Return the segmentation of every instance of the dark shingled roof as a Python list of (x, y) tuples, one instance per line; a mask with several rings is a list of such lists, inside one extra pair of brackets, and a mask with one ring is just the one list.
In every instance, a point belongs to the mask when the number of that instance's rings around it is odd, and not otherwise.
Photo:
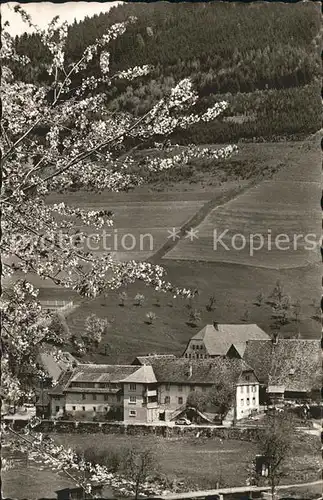
[(141, 365), (150, 364), (150, 361), (156, 359), (176, 359), (176, 356), (172, 354), (150, 354), (152, 355), (138, 356), (136, 357), (132, 363), (132, 365)]
[(85, 364), (79, 364), (73, 371), (71, 382), (114, 382), (116, 383), (124, 379), (133, 373), (138, 370), (138, 366), (128, 365)]
[(226, 378), (235, 383), (237, 383), (242, 372), (254, 370), (244, 361), (240, 359), (224, 359), (220, 358), (199, 360), (188, 360), (185, 358), (177, 358), (175, 359), (154, 359), (150, 361), (152, 367), (158, 382), (168, 383), (189, 384), (213, 384), (222, 378)]
[(320, 340), (288, 339), (279, 339), (276, 344), (271, 341), (248, 341), (243, 359), (253, 367), (257, 376), (261, 383), (278, 386), (284, 386), (286, 391), (308, 391), (321, 387), (322, 371), (322, 354)]
[(38, 357), (38, 361), (50, 377), (55, 381), (57, 381), (62, 373), (64, 372), (75, 363), (77, 363), (76, 359), (68, 352), (63, 352), (56, 356), (49, 350), (48, 352), (44, 351), (39, 353)]
[(63, 392), (72, 375), (72, 371), (68, 370), (68, 371), (62, 373), (58, 380), (56, 385), (48, 391), (49, 396), (50, 395), (63, 395)]
[(249, 365), (253, 367), (255, 373), (258, 378), (260, 383), (267, 385), (270, 371), (272, 354), (273, 348), (273, 344), (272, 340), (251, 340), (247, 342), (246, 347), (243, 358)]

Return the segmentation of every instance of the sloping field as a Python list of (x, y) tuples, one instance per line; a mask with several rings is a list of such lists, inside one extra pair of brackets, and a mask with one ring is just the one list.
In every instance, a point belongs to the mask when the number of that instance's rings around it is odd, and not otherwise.
[[(320, 257), (318, 244), (321, 232), (321, 211), (319, 203), (321, 196), (320, 173), (320, 149), (316, 141), (309, 141), (304, 143), (270, 144), (266, 145), (273, 156), (279, 156), (284, 163), (284, 167), (270, 180), (263, 181), (222, 206), (213, 209), (197, 228), (197, 238), (192, 242), (187, 239), (181, 241), (164, 257), (168, 259), (195, 260), (234, 263), (278, 269), (283, 268), (303, 266), (319, 261)], [(264, 148), (264, 144), (258, 145), (254, 144), (256, 154), (256, 147)]]
[[(113, 227), (104, 227), (105, 237), (100, 230), (96, 232), (101, 235), (99, 243), (93, 246), (93, 250), (101, 252), (105, 251), (112, 252), (117, 259), (122, 260), (144, 260), (150, 257), (167, 239), (169, 235), (168, 231), (175, 227), (179, 227), (194, 215), (194, 214), (205, 202), (196, 200), (188, 201), (183, 201), (179, 199), (178, 201), (166, 201), (134, 202), (108, 203), (104, 208), (111, 210), (115, 215)], [(92, 235), (96, 233), (93, 230), (83, 226), (77, 226), (80, 230)], [(94, 205), (92, 209), (98, 209), (103, 208), (102, 206)]]
[[(96, 252), (111, 252), (117, 260), (145, 260), (155, 253), (167, 239), (169, 235), (168, 230), (182, 225), (194, 215), (212, 195), (204, 192), (188, 193), (152, 193), (106, 193), (95, 195), (91, 193), (71, 193), (66, 201), (66, 195), (52, 195), (48, 201), (57, 203), (63, 201), (76, 206), (90, 210), (108, 210), (113, 212), (113, 227), (105, 226), (100, 231), (77, 223), (74, 228), (84, 232), (89, 235), (84, 244), (85, 249)], [(95, 235), (101, 237), (98, 242), (94, 239)]]

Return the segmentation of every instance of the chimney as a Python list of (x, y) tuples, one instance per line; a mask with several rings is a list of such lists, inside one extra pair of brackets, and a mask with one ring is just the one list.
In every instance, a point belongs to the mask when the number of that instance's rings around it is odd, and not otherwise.
[(213, 321), (213, 326), (217, 331), (218, 329), (218, 322), (217, 321)]

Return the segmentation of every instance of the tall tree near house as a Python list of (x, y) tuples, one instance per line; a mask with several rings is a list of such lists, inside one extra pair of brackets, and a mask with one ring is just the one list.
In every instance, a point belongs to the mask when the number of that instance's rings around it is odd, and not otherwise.
[(186, 406), (188, 407), (192, 407), (196, 409), (201, 412), (203, 412), (207, 409), (208, 399), (207, 394), (199, 390), (194, 390), (196, 391), (191, 391), (188, 396), (186, 402)]
[(222, 377), (220, 381), (213, 385), (211, 389), (208, 394), (208, 400), (211, 405), (216, 409), (221, 418), (224, 419), (227, 414), (232, 407), (235, 397), (236, 386), (230, 379), (230, 377)]
[[(93, 298), (125, 286), (139, 280), (159, 291), (168, 292), (177, 297), (188, 297), (193, 293), (166, 281), (164, 268), (148, 262), (118, 262), (110, 255), (99, 256), (81, 245), (80, 241), (86, 238), (87, 233), (75, 230), (75, 222), (99, 231), (106, 225), (113, 226), (113, 215), (110, 210), (85, 210), (62, 203), (48, 203), (48, 197), (74, 189), (92, 192), (129, 190), (143, 182), (143, 177), (133, 174), (134, 150), (138, 145), (147, 145), (154, 139), (171, 137), (174, 132), (186, 129), (195, 123), (212, 121), (228, 107), (228, 103), (222, 101), (197, 114), (198, 96), (190, 79), (184, 78), (162, 97), (153, 98), (151, 109), (139, 116), (129, 111), (113, 112), (109, 110), (109, 91), (117, 81), (125, 83), (136, 78), (148, 79), (151, 69), (148, 65), (138, 66), (121, 71), (112, 69), (110, 62), (111, 42), (122, 36), (135, 19), (112, 25), (73, 62), (73, 54), (66, 54), (68, 27), (66, 22), (59, 26), (57, 16), (44, 31), (33, 25), (31, 19), (18, 4), (15, 9), (27, 24), (35, 29), (47, 56), (42, 69), (48, 74), (43, 83), (27, 83), (18, 68), (24, 66), (26, 73), (36, 70), (28, 58), (16, 52), (14, 41), (7, 29), (6, 22), (3, 27), (1, 52), (2, 70), (1, 168), (3, 176), (1, 189), (3, 274), (12, 284), (5, 289), (2, 299), (2, 370), (1, 379), (3, 400), (13, 402), (29, 396), (34, 386), (26, 381), (42, 375), (36, 363), (37, 353), (42, 346), (52, 340), (54, 334), (48, 327), (48, 314), (42, 312), (35, 287), (25, 280), (17, 278), (16, 272), (49, 280), (57, 286), (67, 287), (85, 297)], [(193, 158), (221, 159), (230, 157), (236, 150), (235, 145), (217, 149), (192, 147), (165, 160), (162, 153), (144, 159), (142, 167), (145, 172), (158, 172), (170, 169), (179, 162), (186, 164)], [(49, 462), (56, 466), (58, 461), (67, 469), (70, 457), (67, 451), (57, 456), (54, 446), (49, 450), (49, 443), (46, 450)], [(29, 440), (28, 450), (35, 448), (40, 457), (44, 451), (40, 439)], [(90, 75), (93, 62), (100, 70), (100, 76)]]
[(294, 428), (293, 418), (285, 413), (277, 413), (272, 416), (267, 418), (266, 427), (259, 432), (259, 450), (266, 460), (268, 471), (267, 481), (271, 488), (271, 495), (273, 500), (276, 498), (276, 489), (286, 472), (285, 468), (287, 461), (291, 455), (292, 451), (295, 431)]

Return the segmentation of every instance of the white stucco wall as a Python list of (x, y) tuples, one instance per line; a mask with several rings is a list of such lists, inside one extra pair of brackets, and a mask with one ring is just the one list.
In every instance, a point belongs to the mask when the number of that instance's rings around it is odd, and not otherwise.
[(237, 385), (236, 392), (236, 419), (238, 420), (247, 417), (254, 410), (259, 411), (259, 383), (254, 382), (250, 384), (241, 384)]

